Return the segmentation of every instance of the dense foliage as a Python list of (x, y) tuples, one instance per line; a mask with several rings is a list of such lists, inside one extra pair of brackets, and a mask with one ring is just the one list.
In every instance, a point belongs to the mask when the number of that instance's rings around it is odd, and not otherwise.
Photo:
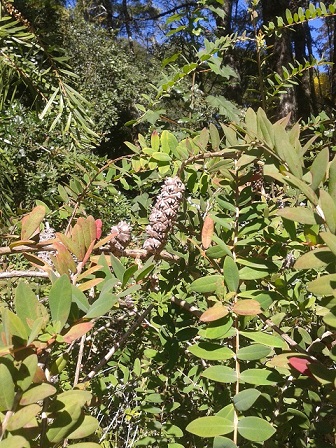
[[(1, 195), (0, 350), (0, 448), (73, 446), (78, 448), (151, 446), (166, 448), (335, 447), (336, 275), (336, 169), (333, 110), (318, 109), (333, 101), (333, 68), (325, 72), (325, 60), (302, 60), (297, 35), (309, 35), (306, 24), (317, 17), (327, 22), (333, 39), (336, 4), (279, 1), (281, 17), (272, 16), (264, 1), (248, 2), (248, 14), (238, 1), (234, 21), (234, 1), (177, 2), (155, 6), (150, 2), (79, 1), (67, 10), (62, 1), (32, 2), (1, 2), (0, 32), (1, 108), (0, 139)], [(145, 36), (160, 27), (168, 37), (145, 48)], [(310, 107), (297, 101), (308, 89), (316, 95)], [(284, 65), (276, 65), (269, 52), (281, 55)], [(288, 48), (294, 47), (296, 59), (288, 60)]]

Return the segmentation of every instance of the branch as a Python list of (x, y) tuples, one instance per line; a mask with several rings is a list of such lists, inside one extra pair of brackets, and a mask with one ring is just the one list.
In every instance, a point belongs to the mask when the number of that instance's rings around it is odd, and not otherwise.
[[(8, 255), (24, 253), (33, 253), (42, 251), (47, 252), (55, 251), (54, 245), (45, 245), (38, 243), (35, 245), (27, 246), (23, 245), (12, 247), (12, 248), (8, 246), (4, 247), (0, 247), (0, 255)], [(132, 258), (144, 259), (152, 255), (152, 253), (144, 249), (139, 249), (126, 249), (117, 255)], [(162, 251), (154, 256), (155, 258), (162, 259), (169, 261), (175, 262), (179, 261), (179, 257), (170, 253), (166, 251)], [(102, 247), (93, 251), (94, 254), (98, 254), (105, 253), (109, 254), (113, 253), (109, 247)], [(17, 275), (13, 275), (14, 278)]]
[(94, 377), (99, 371), (111, 358), (116, 351), (121, 348), (125, 346), (128, 339), (132, 334), (142, 323), (154, 307), (154, 304), (150, 304), (146, 309), (136, 320), (129, 329), (121, 338), (108, 352), (88, 375), (84, 378), (82, 382), (84, 383), (88, 381)]
[[(191, 7), (195, 7), (199, 6), (198, 2), (186, 2), (186, 3), (176, 6), (175, 7), (158, 14), (149, 17), (136, 19), (137, 20), (146, 21), (151, 20), (155, 20), (157, 19), (173, 13), (179, 10), (179, 9)], [(132, 20), (135, 20), (133, 17)]]
[(29, 277), (40, 277), (45, 278), (49, 277), (47, 272), (33, 271), (29, 271), (31, 270), (26, 271), (12, 270), (14, 271), (9, 271), (1, 272), (0, 275), (0, 279), (2, 278)]

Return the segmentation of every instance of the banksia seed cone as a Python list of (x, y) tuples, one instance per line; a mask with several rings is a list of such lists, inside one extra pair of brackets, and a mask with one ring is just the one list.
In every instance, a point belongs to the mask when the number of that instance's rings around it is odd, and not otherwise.
[(142, 247), (149, 252), (158, 252), (162, 249), (166, 242), (170, 231), (173, 228), (178, 210), (183, 198), (183, 194), (185, 187), (179, 177), (172, 178), (167, 178), (163, 186), (149, 217), (149, 224), (146, 228), (146, 232), (149, 238), (146, 239)]
[(116, 233), (116, 236), (113, 237), (110, 242), (111, 251), (114, 252), (123, 252), (130, 242), (131, 240), (131, 227), (127, 222), (123, 221), (122, 221), (117, 224), (117, 225), (112, 227), (111, 229), (111, 233)]

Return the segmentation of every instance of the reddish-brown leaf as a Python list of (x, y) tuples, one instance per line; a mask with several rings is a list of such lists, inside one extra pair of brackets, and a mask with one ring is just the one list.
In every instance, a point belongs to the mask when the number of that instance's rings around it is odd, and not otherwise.
[(221, 319), (221, 318), (226, 316), (229, 312), (228, 308), (224, 306), (220, 303), (216, 303), (216, 304), (207, 310), (201, 315), (199, 319), (203, 322), (212, 322)]
[(96, 228), (96, 239), (99, 240), (102, 234), (102, 221), (101, 219), (97, 219), (95, 220)]
[(64, 342), (68, 343), (69, 344), (73, 342), (75, 340), (81, 337), (85, 334), (92, 329), (93, 325), (94, 325), (93, 322), (82, 322), (71, 327), (69, 331), (63, 336)]
[(59, 274), (69, 274), (69, 270), (73, 273), (77, 272), (76, 271), (76, 264), (72, 256), (66, 247), (61, 243), (56, 242), (55, 241), (54, 246), (57, 251), (57, 253), (55, 261), (54, 261), (56, 269), (58, 270)]
[(303, 375), (310, 376), (311, 374), (309, 370), (310, 360), (306, 358), (298, 357), (291, 357), (288, 362), (290, 366), (299, 372)]
[(207, 215), (204, 220), (201, 237), (202, 245), (204, 249), (208, 249), (211, 244), (212, 238), (214, 231), (214, 221), (211, 217), (210, 215)]
[(247, 299), (245, 300), (240, 300), (235, 303), (232, 310), (235, 313), (239, 315), (256, 315), (262, 312), (259, 302), (255, 300), (251, 299)]

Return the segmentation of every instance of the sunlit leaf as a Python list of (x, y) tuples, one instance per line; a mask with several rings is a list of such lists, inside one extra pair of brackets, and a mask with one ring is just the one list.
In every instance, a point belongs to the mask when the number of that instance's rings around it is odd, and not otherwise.
[(15, 386), (13, 381), (12, 376), (8, 368), (5, 364), (0, 363), (0, 380), (1, 384), (0, 391), (0, 411), (6, 411), (11, 410), (14, 402), (15, 392)]
[(207, 310), (201, 315), (199, 319), (203, 322), (212, 322), (221, 319), (221, 318), (226, 316), (229, 312), (228, 308), (220, 303), (219, 302)]
[(190, 286), (191, 291), (200, 292), (198, 293), (214, 292), (219, 286), (223, 285), (224, 281), (223, 276), (219, 275), (210, 275), (205, 277), (204, 277), (194, 280)]
[(52, 320), (55, 322), (60, 322), (61, 328), (64, 326), (69, 316), (71, 306), (72, 298), (72, 291), (71, 284), (69, 279), (66, 275), (62, 275), (62, 277), (58, 278), (53, 284), (49, 294), (49, 303), (51, 314)]
[(45, 206), (39, 205), (34, 208), (31, 212), (22, 219), (21, 240), (29, 240), (33, 236), (39, 231), (39, 227), (44, 218), (45, 214)]
[(262, 312), (259, 302), (253, 299), (246, 299), (242, 300), (238, 300), (234, 305), (232, 309), (233, 312), (239, 315), (256, 315)]
[(268, 347), (264, 345), (258, 344), (251, 344), (251, 345), (244, 347), (240, 348), (237, 353), (237, 358), (241, 360), (244, 360), (248, 361), (261, 359), (269, 355), (271, 351), (272, 350)]
[(258, 417), (254, 417), (250, 416), (251, 417), (244, 417), (239, 420), (238, 425), (238, 431), (241, 436), (248, 440), (256, 442), (262, 442), (269, 439), (276, 431), (274, 427), (269, 423), (265, 420)]
[(221, 346), (220, 345), (208, 342), (201, 342), (188, 347), (188, 351), (199, 358), (210, 360), (225, 360), (234, 357), (234, 352), (227, 347)]
[(225, 434), (232, 432), (233, 428), (233, 424), (228, 420), (224, 418), (217, 416), (208, 416), (204, 417), (198, 418), (187, 425), (186, 430), (200, 437), (213, 437)]
[(19, 429), (23, 427), (33, 419), (41, 410), (41, 406), (36, 404), (33, 404), (26, 406), (23, 408), (14, 413), (9, 419), (7, 425), (7, 429), (10, 431), (14, 431)]
[(209, 379), (213, 381), (224, 383), (233, 383), (237, 381), (237, 375), (236, 371), (231, 368), (225, 366), (221, 366), (217, 365), (219, 366), (212, 366), (206, 369), (202, 374), (202, 376)]
[(75, 340), (81, 337), (85, 334), (92, 329), (93, 325), (94, 325), (93, 322), (84, 322), (77, 324), (73, 325), (70, 329), (63, 337), (64, 342), (68, 343), (69, 344), (73, 342)]
[(214, 231), (214, 223), (213, 218), (209, 215), (207, 215), (204, 220), (201, 237), (202, 245), (204, 249), (208, 249), (211, 244), (212, 238)]
[(246, 390), (241, 391), (236, 395), (233, 397), (233, 401), (235, 408), (239, 411), (245, 411), (251, 408), (255, 402), (259, 397), (261, 394), (260, 390), (254, 389), (244, 389)]

